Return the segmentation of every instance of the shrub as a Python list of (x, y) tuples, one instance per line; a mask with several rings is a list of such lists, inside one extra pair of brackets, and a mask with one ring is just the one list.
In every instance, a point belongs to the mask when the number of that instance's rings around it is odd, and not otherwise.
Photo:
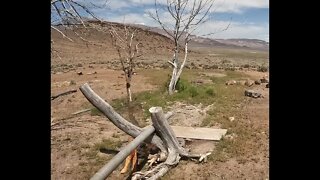
[(211, 88), (207, 88), (209, 89), (206, 89), (205, 93), (208, 95), (213, 96), (215, 95), (215, 93), (213, 89)]
[(268, 71), (268, 67), (264, 66), (259, 66), (258, 71), (261, 72), (267, 72)]
[(195, 96), (199, 95), (199, 93), (196, 87), (192, 86), (190, 87), (188, 92), (190, 93), (191, 97), (197, 97)]

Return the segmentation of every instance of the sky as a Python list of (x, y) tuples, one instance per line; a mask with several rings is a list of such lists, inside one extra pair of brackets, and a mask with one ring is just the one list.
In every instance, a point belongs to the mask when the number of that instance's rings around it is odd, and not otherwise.
[[(260, 39), (269, 42), (269, 0), (215, 0), (209, 14), (209, 20), (197, 28), (194, 32), (195, 35), (202, 35), (210, 33), (215, 33), (209, 38), (220, 39), (239, 38)], [(92, 8), (95, 15), (104, 20), (113, 22), (142, 24), (153, 27), (160, 27), (148, 14), (148, 12), (155, 13), (155, 7), (154, 0), (110, 0), (105, 4), (106, 0), (76, 0), (75, 1), (88, 3), (90, 1), (101, 8)], [(160, 8), (159, 13), (159, 17), (165, 22), (168, 27), (173, 24), (173, 19), (167, 11), (161, 11), (161, 6), (166, 4), (168, 0), (157, 0)], [(188, 0), (191, 2), (194, 0)]]

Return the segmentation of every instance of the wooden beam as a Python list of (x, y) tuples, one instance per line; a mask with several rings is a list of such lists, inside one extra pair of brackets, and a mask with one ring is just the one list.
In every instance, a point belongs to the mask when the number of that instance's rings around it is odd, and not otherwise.
[(227, 130), (228, 129), (219, 129), (207, 128), (191, 127), (173, 126), (171, 126), (176, 136), (177, 137), (194, 139), (213, 140), (219, 140), (226, 134)]

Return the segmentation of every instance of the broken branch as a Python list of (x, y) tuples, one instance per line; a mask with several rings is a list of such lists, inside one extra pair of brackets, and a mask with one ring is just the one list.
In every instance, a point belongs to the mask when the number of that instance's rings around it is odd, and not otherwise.
[(77, 90), (69, 90), (71, 91), (64, 92), (59, 94), (55, 96), (51, 96), (51, 100), (53, 100), (61, 96), (66, 95), (77, 92)]

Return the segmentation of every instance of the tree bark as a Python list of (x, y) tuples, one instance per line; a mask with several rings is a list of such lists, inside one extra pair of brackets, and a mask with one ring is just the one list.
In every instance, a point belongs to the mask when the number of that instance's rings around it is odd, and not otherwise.
[(173, 58), (173, 62), (170, 62), (170, 63), (173, 67), (173, 69), (171, 79), (168, 87), (168, 91), (169, 95), (172, 95), (174, 93), (176, 84), (177, 83), (177, 79), (178, 65), (178, 44), (176, 44), (176, 46)]

